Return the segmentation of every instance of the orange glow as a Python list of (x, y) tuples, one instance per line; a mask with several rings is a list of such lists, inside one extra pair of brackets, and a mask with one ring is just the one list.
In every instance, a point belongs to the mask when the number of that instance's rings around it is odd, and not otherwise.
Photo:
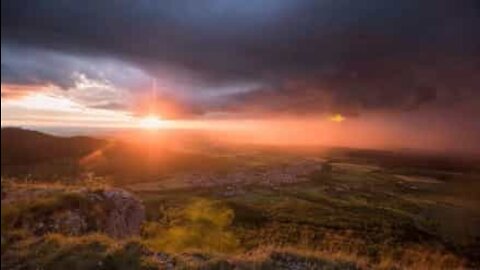
[(3, 84), (2, 82), (1, 86), (1, 90), (2, 98), (15, 99), (21, 98), (27, 95), (34, 93), (47, 92), (53, 86), (45, 85), (23, 85), (7, 84)]
[(140, 127), (144, 129), (156, 130), (161, 128), (165, 126), (165, 121), (162, 120), (155, 116), (150, 116), (140, 119), (139, 124)]
[[(62, 90), (52, 88), (36, 91), (32, 91), (28, 88), (20, 88), (15, 90), (21, 93), (18, 95), (8, 94), (6, 99), (2, 96), (1, 105), (1, 122), (2, 126), (36, 126), (69, 127), (126, 128), (132, 127), (137, 123), (136, 118), (126, 111), (116, 111), (89, 107), (75, 100), (63, 95)], [(2, 95), (4, 94), (4, 87), (2, 84)]]
[(345, 121), (346, 118), (343, 115), (339, 114), (335, 114), (329, 117), (329, 119), (330, 121), (339, 123)]

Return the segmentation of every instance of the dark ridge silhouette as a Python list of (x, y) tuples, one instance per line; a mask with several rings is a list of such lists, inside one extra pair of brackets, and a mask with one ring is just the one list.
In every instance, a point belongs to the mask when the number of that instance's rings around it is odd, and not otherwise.
[(74, 137), (59, 137), (42, 133), (37, 131), (28, 130), (19, 128), (1, 128), (1, 163), (2, 167), (12, 165), (26, 165), (40, 163), (55, 160), (74, 158), (79, 158), (97, 149), (106, 143), (103, 140), (80, 136)]

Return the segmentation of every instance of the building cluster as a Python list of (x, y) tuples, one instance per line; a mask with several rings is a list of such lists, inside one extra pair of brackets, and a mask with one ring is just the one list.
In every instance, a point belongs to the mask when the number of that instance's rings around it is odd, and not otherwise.
[(236, 187), (239, 187), (249, 185), (260, 185), (274, 187), (278, 185), (295, 183), (304, 181), (308, 181), (308, 176), (313, 172), (322, 168), (322, 163), (317, 161), (309, 160), (305, 159), (287, 164), (279, 164), (267, 166), (247, 167), (240, 167), (232, 171), (224, 173), (208, 173), (202, 172), (185, 174), (180, 177), (183, 181), (194, 187), (201, 187), (206, 188), (220, 186), (224, 186), (228, 187), (227, 191), (235, 194)]

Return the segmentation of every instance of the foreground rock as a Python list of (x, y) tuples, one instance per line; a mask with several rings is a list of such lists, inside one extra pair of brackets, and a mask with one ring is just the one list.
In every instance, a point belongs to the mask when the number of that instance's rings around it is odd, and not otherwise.
[(9, 230), (24, 229), (38, 235), (49, 233), (59, 233), (76, 236), (92, 232), (101, 232), (115, 238), (123, 238), (138, 235), (145, 218), (145, 209), (141, 201), (132, 194), (124, 190), (111, 188), (105, 189), (90, 190), (85, 188), (79, 189), (66, 189), (30, 186), (10, 188), (6, 191), (7, 196), (2, 197), (2, 224), (6, 224)]
[(113, 190), (106, 190), (101, 193), (101, 199), (108, 207), (106, 213), (107, 217), (103, 229), (104, 232), (113, 237), (119, 238), (137, 235), (140, 234), (141, 226), (145, 219), (145, 209), (140, 200), (139, 200), (130, 193), (120, 189)]

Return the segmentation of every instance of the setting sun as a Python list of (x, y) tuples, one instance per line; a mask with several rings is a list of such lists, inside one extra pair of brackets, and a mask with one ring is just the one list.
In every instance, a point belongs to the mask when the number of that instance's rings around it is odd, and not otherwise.
[(145, 129), (149, 129), (153, 130), (161, 128), (164, 124), (164, 121), (155, 116), (150, 116), (140, 119), (139, 124), (140, 127)]
[(345, 121), (346, 118), (343, 115), (339, 114), (335, 114), (331, 116), (330, 115), (329, 120), (333, 122), (340, 123), (344, 121)]

